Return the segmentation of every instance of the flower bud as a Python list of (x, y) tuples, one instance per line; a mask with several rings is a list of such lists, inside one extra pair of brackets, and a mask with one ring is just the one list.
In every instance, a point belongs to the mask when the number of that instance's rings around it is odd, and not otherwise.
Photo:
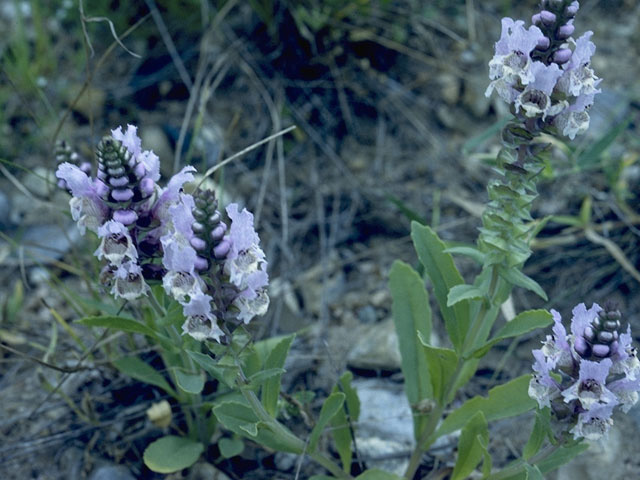
[(194, 236), (190, 241), (190, 243), (193, 248), (198, 251), (204, 250), (206, 247), (206, 242), (200, 238)]
[(545, 36), (546, 37), (541, 37), (538, 41), (536, 48), (539, 50), (545, 50), (549, 48), (550, 44), (550, 40), (549, 38)]
[(557, 33), (557, 37), (562, 40), (569, 38), (573, 33), (575, 30), (575, 28), (573, 24), (566, 24), (564, 25), (563, 25), (559, 28)]
[(155, 183), (152, 179), (147, 177), (148, 178), (143, 178), (140, 183), (140, 190), (144, 197), (147, 197), (154, 193), (155, 187)]
[(553, 57), (553, 61), (558, 64), (563, 64), (569, 61), (573, 52), (570, 49), (566, 48), (561, 48), (554, 53)]
[(566, 15), (571, 18), (575, 17), (579, 8), (579, 2), (575, 1), (570, 4), (570, 5), (566, 7), (565, 12)]
[(125, 189), (116, 189), (112, 190), (111, 195), (113, 199), (114, 200), (118, 202), (125, 202), (131, 200), (132, 197), (133, 199), (134, 194), (133, 190), (127, 188)]
[(223, 238), (213, 249), (213, 254), (216, 259), (224, 259), (229, 252), (231, 248), (231, 241), (227, 238)]
[(133, 224), (138, 218), (137, 214), (132, 210), (117, 210), (113, 212), (113, 219), (117, 222), (121, 223), (126, 226)]
[(544, 25), (549, 26), (553, 25), (556, 21), (556, 15), (551, 12), (547, 10), (542, 10), (539, 15), (541, 20)]
[(539, 26), (542, 22), (540, 13), (537, 13), (532, 16), (531, 21), (533, 25)]

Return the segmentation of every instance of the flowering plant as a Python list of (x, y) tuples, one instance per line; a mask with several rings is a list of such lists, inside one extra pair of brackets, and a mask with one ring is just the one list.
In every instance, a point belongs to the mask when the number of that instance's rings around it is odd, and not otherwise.
[[(424, 454), (439, 438), (461, 429), (455, 466), (448, 472), (453, 480), (466, 479), (482, 462), (482, 479), (538, 478), (585, 450), (585, 441), (601, 438), (612, 424), (611, 415), (616, 407), (625, 412), (639, 399), (640, 367), (628, 328), (622, 332), (621, 313), (611, 305), (574, 308), (569, 335), (557, 311), (526, 310), (499, 328), (494, 328), (499, 312), (515, 287), (523, 287), (546, 299), (544, 290), (521, 270), (531, 253), (530, 242), (542, 225), (531, 217), (531, 206), (537, 195), (536, 184), (548, 146), (539, 141), (542, 133), (574, 138), (589, 127), (588, 107), (593, 103), (600, 81), (588, 63), (595, 50), (590, 31), (573, 40), (578, 1), (543, 0), (528, 29), (523, 21), (505, 18), (490, 66), (487, 96), (495, 92), (510, 105), (513, 118), (502, 131), (503, 150), (499, 153), (495, 169), (500, 178), (489, 181), (489, 196), (476, 246), (448, 247), (431, 228), (413, 221), (411, 236), (420, 262), (430, 282), (451, 345), (445, 348), (432, 342), (432, 312), (423, 277), (410, 265), (397, 260), (391, 268), (389, 285), (393, 299), (392, 310), (401, 353), (406, 395), (413, 409), (415, 446), (403, 477), (375, 470), (364, 471), (358, 479), (414, 479)], [(132, 355), (118, 358), (112, 363), (123, 372), (161, 388), (181, 405), (188, 429), (186, 437), (166, 435), (147, 447), (143, 461), (154, 471), (168, 474), (190, 466), (199, 458), (219, 425), (232, 433), (233, 453), (242, 437), (273, 450), (309, 456), (332, 474), (332, 478), (351, 479), (353, 430), (360, 402), (347, 374), (343, 375), (322, 406), (305, 442), (278, 419), (281, 375), (294, 336), (263, 340), (255, 345), (244, 326), (269, 309), (267, 262), (250, 212), (233, 203), (220, 210), (214, 192), (193, 187), (195, 169), (187, 165), (161, 188), (159, 159), (152, 151), (143, 151), (135, 126), (113, 130), (97, 147), (98, 170), (95, 178), (90, 177), (88, 165), (62, 161), (57, 172), (61, 187), (71, 191), (70, 211), (81, 232), (93, 231), (101, 241), (94, 255), (104, 263), (99, 279), (114, 297), (130, 303), (146, 299), (153, 310), (133, 309), (138, 318), (115, 315), (84, 318), (80, 323), (144, 334), (157, 345), (169, 378)], [(480, 359), (497, 343), (553, 324), (553, 332), (534, 353), (533, 375), (520, 376), (452, 409), (457, 392), (474, 376)], [(490, 421), (522, 414), (537, 408), (536, 421), (521, 458), (500, 470), (494, 469), (488, 445)], [(467, 255), (482, 268), (472, 283), (467, 284), (453, 262), (453, 255)], [(340, 463), (321, 450), (320, 437), (329, 424)], [(204, 395), (205, 373), (215, 380), (216, 395)], [(74, 160), (65, 146), (59, 147), (58, 159)]]

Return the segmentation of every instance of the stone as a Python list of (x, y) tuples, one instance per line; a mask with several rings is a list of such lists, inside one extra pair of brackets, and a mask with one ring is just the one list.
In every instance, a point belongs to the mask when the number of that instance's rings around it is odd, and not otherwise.
[(357, 336), (357, 341), (347, 356), (347, 364), (355, 368), (377, 370), (399, 370), (401, 367), (401, 359), (397, 337), (392, 319), (390, 318), (378, 323), (368, 324), (359, 329), (360, 335)]
[(104, 464), (97, 467), (88, 478), (88, 480), (135, 480), (135, 477), (131, 473), (128, 468), (123, 465), (108, 464)]
[[(403, 386), (389, 380), (381, 379), (356, 379), (351, 383), (357, 391), (360, 402), (360, 415), (357, 423), (356, 434), (356, 440), (359, 452), (369, 468), (377, 468), (402, 476), (407, 466), (410, 454), (414, 444), (412, 412), (403, 390)], [(405, 451), (407, 456), (397, 455)], [(389, 459), (389, 455), (396, 458)]]

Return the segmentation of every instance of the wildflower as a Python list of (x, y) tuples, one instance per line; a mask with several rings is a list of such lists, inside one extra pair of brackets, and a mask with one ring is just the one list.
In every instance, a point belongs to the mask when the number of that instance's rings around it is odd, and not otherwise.
[(613, 305), (607, 305), (604, 309), (595, 303), (588, 309), (582, 302), (572, 310), (571, 333), (567, 334), (558, 312), (551, 310), (554, 317), (553, 336), (548, 336), (541, 349), (532, 351), (535, 360), (533, 367), (534, 372), (529, 387), (529, 395), (537, 401), (540, 407), (551, 407), (552, 411), (561, 416), (572, 415), (574, 427), (570, 430), (576, 439), (582, 437), (593, 440), (602, 437), (612, 424), (611, 415), (617, 405), (626, 413), (638, 400), (640, 388), (640, 363), (631, 342), (630, 327), (625, 334), (619, 334), (621, 314)]
[(489, 75), (492, 81), (484, 94), (488, 97), (495, 90), (499, 96), (513, 107), (513, 112), (523, 120), (536, 119), (539, 123), (525, 123), (525, 127), (533, 132), (548, 127), (555, 127), (559, 133), (572, 139), (587, 130), (589, 123), (588, 108), (592, 105), (595, 94), (601, 92), (597, 87), (601, 81), (590, 67), (590, 59), (595, 51), (595, 45), (590, 40), (593, 32), (587, 32), (576, 40), (571, 37), (575, 30), (574, 19), (579, 7), (578, 1), (565, 7), (565, 2), (543, 2), (543, 10), (532, 16), (532, 26), (525, 28), (523, 21), (503, 17), (501, 37), (495, 45), (495, 54), (489, 64)]

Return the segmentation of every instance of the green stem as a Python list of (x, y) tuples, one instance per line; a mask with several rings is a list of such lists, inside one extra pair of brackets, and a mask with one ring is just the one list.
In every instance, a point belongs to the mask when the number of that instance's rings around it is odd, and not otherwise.
[[(267, 425), (270, 430), (286, 445), (287, 449), (304, 453), (306, 446), (305, 442), (300, 439), (291, 432), (279, 422), (268, 414), (254, 392), (246, 388), (240, 388), (244, 397), (249, 403), (260, 420)], [(308, 453), (309, 457), (329, 471), (331, 474), (340, 479), (349, 480), (353, 478), (345, 472), (334, 462), (329, 458), (318, 452)], [(241, 378), (245, 376), (240, 369)]]
[[(457, 385), (460, 375), (463, 371), (468, 361), (468, 360), (459, 357), (457, 363), (456, 368), (453, 374), (450, 378), (443, 399), (443, 404), (438, 406), (433, 410), (410, 458), (409, 464), (404, 475), (405, 479), (410, 480), (413, 478), (420, 464), (423, 454), (437, 438), (434, 434), (450, 398), (453, 389)], [(498, 279), (498, 274), (496, 266), (492, 265), (491, 280), (489, 288), (488, 299), (484, 301), (470, 331), (470, 335), (466, 337), (463, 348), (463, 352), (472, 347), (476, 341), (476, 337), (482, 326), (484, 318), (486, 314), (494, 304)]]
[(519, 459), (507, 467), (489, 476), (487, 480), (505, 480), (523, 472), (526, 464), (533, 465), (544, 460), (550, 456), (563, 445), (560, 442), (554, 445), (549, 445), (532, 457), (527, 462), (523, 459)]

